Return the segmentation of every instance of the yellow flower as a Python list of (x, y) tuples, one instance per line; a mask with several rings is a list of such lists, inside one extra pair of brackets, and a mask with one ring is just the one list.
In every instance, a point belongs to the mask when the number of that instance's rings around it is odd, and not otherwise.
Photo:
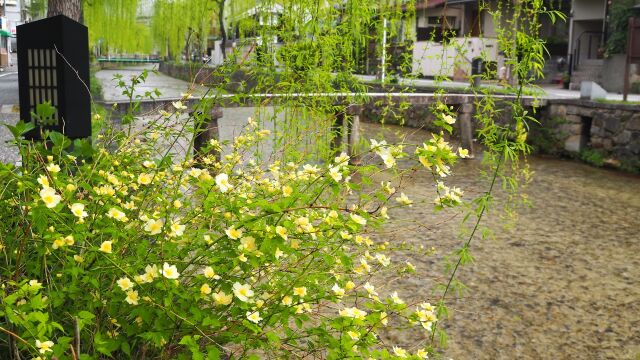
[(137, 182), (142, 185), (147, 185), (151, 183), (153, 178), (150, 174), (144, 173), (140, 173), (137, 179)]
[(383, 326), (384, 326), (388, 325), (388, 316), (386, 312), (381, 312), (380, 315), (380, 321)]
[(74, 260), (79, 263), (83, 263), (84, 262), (84, 258), (81, 256), (77, 255), (73, 255)]
[(54, 173), (54, 174), (59, 172), (61, 169), (59, 165), (52, 163), (51, 163), (46, 166), (48, 167), (46, 167), (49, 172)]
[(353, 289), (354, 287), (355, 289), (355, 285), (352, 281), (348, 281), (345, 285), (345, 289), (348, 291)]
[(54, 250), (64, 246), (65, 244), (63, 239), (57, 239), (53, 241), (52, 247)]
[(350, 308), (345, 308), (339, 311), (339, 315), (343, 317), (347, 317), (356, 319), (360, 320), (364, 320), (367, 314), (365, 311), (357, 309), (356, 307), (352, 307)]
[(160, 272), (163, 276), (169, 279), (176, 279), (178, 278), (180, 274), (179, 274), (175, 265), (169, 265), (169, 264), (165, 262), (161, 271)]
[(283, 196), (286, 197), (292, 196), (293, 190), (290, 186), (286, 185), (282, 187)]
[(115, 208), (110, 208), (106, 215), (108, 216), (106, 217), (112, 218), (119, 221), (124, 222), (128, 220), (124, 212), (121, 211)]
[(187, 109), (187, 105), (186, 107), (181, 101), (175, 101), (177, 102), (172, 102), (172, 105), (178, 110), (183, 110)]
[(216, 185), (217, 185), (220, 191), (220, 192), (224, 193), (232, 189), (233, 187), (229, 182), (229, 178), (227, 174), (225, 173), (219, 173), (215, 178)]
[(263, 320), (260, 316), (259, 312), (257, 311), (254, 312), (248, 311), (246, 314), (248, 320), (254, 323), (258, 323), (262, 320)]
[(233, 226), (232, 226), (225, 231), (225, 232), (228, 237), (235, 240), (240, 238), (242, 236), (243, 232), (242, 230), (238, 230)]
[(37, 182), (44, 188), (46, 188), (50, 187), (50, 184), (48, 179), (46, 175), (41, 175), (37, 178)]
[(84, 210), (85, 205), (81, 203), (75, 203), (70, 206), (70, 209), (72, 213), (72, 214), (80, 219), (82, 219), (88, 216), (87, 212), (85, 211)]
[(126, 291), (134, 287), (134, 283), (127, 277), (123, 277), (116, 281), (117, 285), (122, 289), (120, 290)]
[(391, 296), (392, 301), (396, 304), (403, 304), (404, 302), (398, 295), (397, 291), (395, 292), (393, 292)]
[(464, 149), (460, 147), (458, 149), (459, 156), (462, 158), (468, 158), (469, 156), (469, 151), (466, 149)]
[(281, 226), (276, 226), (276, 233), (285, 240), (289, 239), (288, 238), (287, 233), (287, 229)]
[(357, 341), (360, 339), (360, 334), (358, 332), (352, 331), (348, 331), (347, 333), (352, 340)]
[(407, 351), (399, 347), (395, 347), (394, 345), (393, 350), (394, 354), (399, 357), (401, 358), (405, 358), (408, 356)]
[(225, 292), (218, 292), (213, 295), (213, 297), (215, 302), (219, 305), (227, 305), (231, 303), (232, 301), (232, 296), (224, 293)]
[(303, 297), (305, 297), (307, 293), (307, 291), (306, 287), (295, 287), (293, 290), (294, 295), (296, 295), (302, 298)]
[(351, 220), (360, 225), (366, 225), (367, 222), (366, 219), (361, 216), (357, 215), (358, 214), (351, 213), (350, 216)]
[(209, 266), (204, 269), (204, 276), (207, 278), (219, 279), (220, 278), (219, 276), (215, 274), (215, 272), (212, 267)]
[(284, 252), (278, 248), (275, 251), (274, 255), (276, 259), (278, 259), (283, 256), (284, 256)]
[(455, 123), (456, 121), (456, 119), (452, 116), (448, 114), (447, 114), (443, 116), (442, 119), (444, 122), (451, 125)]
[(54, 346), (54, 343), (51, 341), (45, 341), (41, 342), (40, 340), (36, 340), (35, 344), (41, 354), (44, 354), (48, 352), (52, 352), (54, 350), (50, 349)]
[(154, 235), (158, 234), (162, 232), (163, 222), (162, 220), (158, 219), (159, 220), (149, 219), (146, 223), (144, 230), (148, 232), (152, 235)]
[(408, 198), (404, 193), (401, 193), (401, 194), (399, 197), (395, 198), (395, 201), (402, 205), (410, 205), (414, 202)]
[(418, 158), (421, 164), (427, 169), (431, 169), (432, 165), (430, 161), (424, 156), (419, 156), (419, 158)]
[(180, 225), (182, 224), (175, 222), (177, 223), (172, 223), (172, 225), (170, 227), (171, 231), (169, 234), (169, 236), (182, 236), (184, 233), (185, 227), (186, 229), (185, 225)]
[(284, 296), (282, 299), (282, 304), (286, 306), (288, 306), (292, 305), (292, 301), (293, 301), (292, 297), (288, 296)]
[(182, 203), (181, 201), (176, 199), (175, 201), (174, 199), (173, 206), (176, 208), (180, 208), (182, 207)]
[(254, 294), (253, 290), (251, 290), (250, 286), (247, 284), (241, 284), (237, 282), (233, 284), (233, 291), (236, 297), (238, 297), (241, 301), (246, 302), (248, 301), (248, 298), (253, 296)]
[(241, 247), (245, 250), (251, 252), (256, 250), (257, 248), (255, 242), (255, 238), (251, 237), (243, 237), (240, 241), (241, 243)]
[(340, 298), (345, 295), (345, 289), (342, 288), (336, 283), (331, 289), (338, 298)]
[(105, 253), (112, 253), (112, 241), (103, 241), (101, 245), (99, 250)]
[(139, 296), (137, 291), (135, 290), (130, 290), (126, 292), (127, 295), (125, 299), (126, 302), (132, 305), (137, 305), (139, 300)]
[(75, 243), (74, 238), (72, 235), (67, 235), (63, 240), (65, 244), (66, 245), (71, 246)]
[(415, 355), (419, 358), (426, 359), (428, 359), (428, 352), (424, 349), (419, 349), (416, 353)]
[(44, 188), (40, 191), (40, 195), (47, 208), (52, 208), (58, 205), (61, 200), (61, 196), (57, 194), (55, 190), (53, 188), (47, 187), (45, 188)]
[(245, 255), (244, 253), (243, 253), (239, 255), (238, 258), (241, 262), (247, 262), (248, 260), (248, 259)]
[(203, 295), (207, 295), (211, 293), (212, 291), (211, 287), (207, 284), (206, 283), (201, 286), (200, 291)]

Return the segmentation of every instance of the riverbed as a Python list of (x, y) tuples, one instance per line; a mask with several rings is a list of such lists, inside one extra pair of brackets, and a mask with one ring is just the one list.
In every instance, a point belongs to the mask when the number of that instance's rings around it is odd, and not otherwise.
[[(599, 168), (572, 161), (531, 156), (527, 160), (533, 174), (531, 182), (519, 192), (531, 203), (518, 207), (517, 216), (507, 216), (501, 207), (506, 199), (505, 191), (496, 191), (497, 201), (483, 222), (493, 230), (494, 237), (482, 240), (476, 235), (471, 246), (475, 262), (459, 269), (459, 279), (469, 288), (460, 296), (452, 292), (449, 302), (451, 315), (444, 325), (450, 338), (444, 358), (463, 359), (639, 359), (640, 352), (640, 176)], [(444, 257), (465, 241), (460, 228), (461, 212), (446, 211), (435, 214), (430, 205), (435, 195), (432, 176), (423, 171), (404, 183), (403, 191), (416, 202), (413, 207), (391, 210), (392, 221), (376, 236), (394, 243), (406, 242), (416, 247), (435, 248), (435, 254), (425, 254), (419, 251), (398, 251), (394, 257), (398, 260), (409, 259), (418, 269), (409, 280), (387, 279), (386, 290), (396, 289), (411, 302), (428, 300), (434, 303), (438, 297), (433, 293), (434, 285), (444, 281)], [(489, 183), (478, 176), (481, 165), (481, 154), (474, 159), (461, 161), (454, 168), (454, 176), (447, 178), (447, 184), (462, 187), (467, 201), (487, 190)], [(416, 329), (385, 333), (382, 337), (391, 343), (411, 347), (421, 338), (429, 337)], [(427, 132), (390, 127), (388, 132), (410, 133), (409, 140), (422, 141), (428, 137)], [(379, 133), (379, 125), (364, 124), (366, 134)]]

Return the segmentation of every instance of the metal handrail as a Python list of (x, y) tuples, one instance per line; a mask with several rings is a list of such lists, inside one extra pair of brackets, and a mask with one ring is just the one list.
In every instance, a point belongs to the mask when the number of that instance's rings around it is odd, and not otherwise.
[[(581, 33), (576, 40), (577, 46), (574, 47), (573, 52), (573, 61), (574, 61), (573, 65), (572, 70), (576, 70), (578, 69), (580, 64), (581, 42), (582, 37), (586, 34), (599, 35), (603, 35), (603, 32), (601, 31), (586, 30)], [(588, 53), (590, 56), (591, 50), (591, 41), (589, 44), (589, 49)]]

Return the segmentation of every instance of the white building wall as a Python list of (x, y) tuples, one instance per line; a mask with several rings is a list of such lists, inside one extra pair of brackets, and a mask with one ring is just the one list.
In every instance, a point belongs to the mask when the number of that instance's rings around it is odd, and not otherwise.
[(605, 0), (573, 0), (572, 3), (573, 20), (592, 20), (603, 19), (605, 14)]
[(467, 76), (471, 75), (471, 64), (472, 60), (479, 57), (483, 57), (487, 61), (491, 61), (498, 62), (498, 55), (497, 51), (498, 45), (496, 39), (484, 38), (467, 38), (462, 37), (454, 39), (450, 44), (444, 44), (435, 42), (427, 41), (416, 42), (413, 51), (413, 72), (425, 76), (444, 76), (453, 77), (457, 73), (463, 73)]

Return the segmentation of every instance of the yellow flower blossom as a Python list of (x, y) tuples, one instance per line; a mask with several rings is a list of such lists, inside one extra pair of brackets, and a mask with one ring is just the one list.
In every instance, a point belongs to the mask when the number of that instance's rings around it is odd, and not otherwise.
[(126, 296), (125, 301), (130, 304), (133, 305), (138, 305), (139, 298), (138, 291), (134, 290), (130, 290), (126, 292)]
[(147, 185), (151, 183), (153, 178), (152, 175), (146, 173), (142, 173), (138, 175), (137, 182), (142, 185)]
[(175, 265), (169, 265), (169, 264), (165, 262), (161, 271), (160, 272), (163, 276), (169, 279), (177, 279), (180, 275)]
[(210, 294), (212, 291), (211, 287), (207, 284), (205, 282), (200, 288), (200, 290), (201, 294), (206, 295)]
[(252, 322), (254, 323), (258, 323), (262, 320), (263, 320), (260, 316), (259, 312), (257, 311), (254, 312), (248, 311), (246, 314), (247, 319)]
[(469, 151), (466, 149), (464, 149), (460, 147), (458, 149), (458, 153), (461, 158), (468, 158), (469, 156)]
[(276, 231), (275, 229), (276, 234), (277, 234), (285, 240), (287, 240), (288, 239), (287, 230), (285, 227), (280, 226), (276, 226)]
[(356, 319), (360, 320), (364, 320), (367, 314), (367, 312), (356, 308), (357, 307), (351, 307), (349, 308), (345, 308), (339, 311), (339, 315), (343, 317), (347, 317)]
[(116, 281), (117, 285), (122, 289), (120, 290), (126, 291), (134, 287), (135, 284), (127, 277), (123, 277)]
[(293, 291), (294, 295), (298, 296), (302, 298), (306, 296), (307, 294), (307, 288), (305, 287), (294, 287)]
[(335, 284), (334, 284), (331, 290), (332, 290), (335, 295), (339, 298), (340, 298), (345, 295), (345, 289), (341, 288), (337, 283)]
[(178, 236), (182, 236), (186, 227), (186, 226), (181, 224), (177, 222), (175, 222), (171, 224), (170, 228), (171, 232), (168, 235), (172, 237)]
[(240, 239), (242, 249), (247, 250), (245, 251), (251, 252), (255, 251), (257, 249), (255, 241), (255, 238), (251, 237), (244, 237)]
[(37, 181), (43, 188), (47, 188), (50, 187), (50, 184), (47, 176), (45, 175), (40, 175), (39, 177), (38, 175)]
[(225, 234), (231, 239), (236, 240), (242, 237), (243, 231), (244, 230), (239, 230), (237, 229), (233, 226), (232, 226), (225, 230)]
[(61, 196), (57, 194), (55, 190), (53, 188), (47, 187), (40, 190), (40, 195), (47, 208), (52, 208), (56, 206), (60, 203), (61, 199)]
[(220, 191), (220, 192), (225, 193), (230, 190), (234, 188), (233, 187), (229, 182), (229, 176), (225, 173), (220, 173), (215, 177), (215, 181), (217, 186)]
[(360, 338), (360, 334), (358, 332), (352, 331), (348, 331), (347, 333), (352, 340), (354, 341), (358, 341)]
[(399, 357), (402, 358), (407, 358), (408, 354), (406, 350), (402, 348), (393, 346), (393, 350), (394, 354)]
[(213, 298), (217, 305), (229, 305), (232, 301), (232, 296), (224, 293), (225, 292), (218, 292), (213, 295)]
[(144, 230), (148, 232), (152, 235), (161, 234), (162, 230), (164, 224), (162, 220), (158, 219), (159, 220), (150, 219), (146, 222)]
[(293, 190), (290, 186), (286, 185), (282, 187), (283, 196), (286, 197), (292, 196)]
[(103, 241), (99, 249), (101, 251), (105, 253), (112, 253), (112, 241)]
[(283, 305), (287, 306), (291, 306), (293, 301), (292, 297), (290, 296), (284, 296), (281, 301)]
[(60, 172), (61, 169), (59, 165), (53, 163), (49, 163), (46, 168), (49, 172), (54, 174)]
[(239, 299), (244, 302), (247, 302), (250, 297), (254, 296), (254, 292), (253, 291), (248, 284), (241, 284), (237, 282), (233, 284), (233, 291), (235, 295)]
[(84, 204), (80, 203), (75, 203), (70, 206), (70, 209), (73, 215), (77, 217), (81, 220), (88, 216), (88, 213), (84, 210), (85, 206)]
[(108, 216), (106, 217), (112, 218), (121, 222), (125, 222), (129, 219), (126, 216), (126, 214), (118, 209), (114, 208), (110, 208), (106, 215)]
[(41, 354), (44, 354), (48, 352), (53, 352), (53, 350), (51, 349), (54, 345), (55, 344), (51, 341), (43, 341), (37, 340), (36, 339), (35, 344)]
[(401, 195), (399, 197), (395, 198), (395, 201), (402, 205), (409, 205), (413, 204), (413, 201), (408, 198), (404, 193), (401, 193)]
[(358, 214), (351, 213), (350, 216), (351, 220), (360, 225), (366, 225), (367, 222), (366, 219), (361, 216), (357, 215)]
[(203, 272), (205, 277), (211, 279), (220, 279), (220, 276), (216, 275), (214, 269), (210, 266), (209, 266), (205, 268)]

